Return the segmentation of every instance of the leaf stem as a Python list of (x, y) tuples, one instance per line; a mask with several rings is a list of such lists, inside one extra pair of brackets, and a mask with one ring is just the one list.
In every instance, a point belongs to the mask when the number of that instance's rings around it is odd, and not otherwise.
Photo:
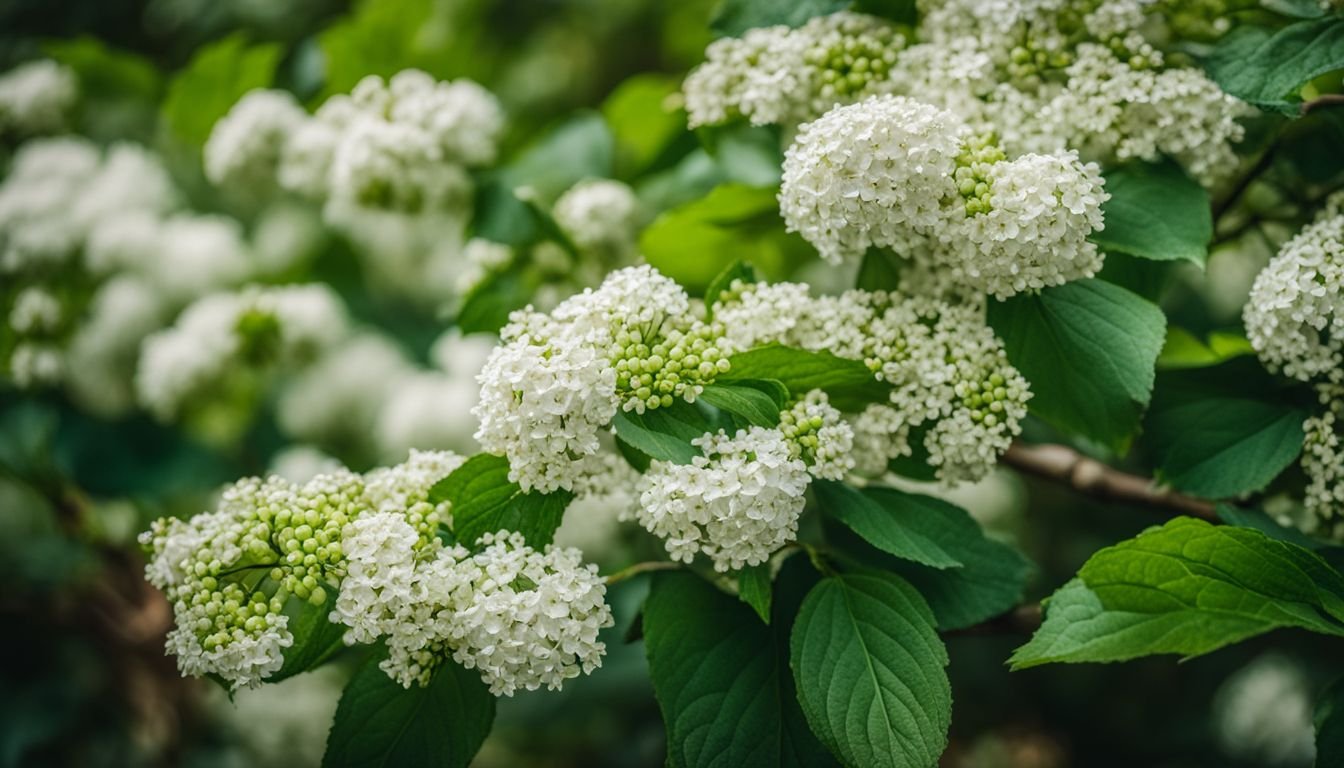
[(676, 570), (682, 568), (682, 564), (670, 561), (647, 561), (636, 563), (609, 575), (605, 577), (606, 584), (610, 585), (624, 581), (644, 573), (665, 570)]
[(1003, 456), (1004, 463), (1021, 471), (1066, 485), (1078, 492), (1101, 500), (1142, 505), (1172, 513), (1197, 517), (1219, 523), (1213, 502), (1179, 493), (1167, 488), (1159, 487), (1153, 479), (1123, 472), (1090, 458), (1067, 446), (1055, 444), (1028, 445), (1016, 441)]

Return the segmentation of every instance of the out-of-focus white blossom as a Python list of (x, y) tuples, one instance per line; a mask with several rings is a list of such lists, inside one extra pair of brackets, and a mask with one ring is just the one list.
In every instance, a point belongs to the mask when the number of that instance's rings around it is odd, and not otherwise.
[(23, 137), (58, 132), (65, 128), (79, 95), (78, 81), (74, 71), (52, 60), (37, 60), (18, 66), (0, 76), (0, 135), (19, 136)]
[(257, 89), (247, 93), (215, 124), (203, 149), (203, 161), (206, 177), (218, 187), (231, 188), (253, 195), (275, 183), (276, 173), (282, 151), (293, 132), (308, 119), (308, 115), (291, 94), (280, 90)]
[(639, 203), (632, 189), (624, 183), (608, 179), (593, 179), (580, 182), (569, 189), (558, 198), (552, 210), (556, 223), (580, 250), (607, 256), (612, 263), (622, 261), (635, 250), (640, 216)]

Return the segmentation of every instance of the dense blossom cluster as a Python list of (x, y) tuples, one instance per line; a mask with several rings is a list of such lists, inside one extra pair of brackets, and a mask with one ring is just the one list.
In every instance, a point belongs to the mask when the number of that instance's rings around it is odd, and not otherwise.
[(974, 135), (953, 113), (900, 96), (883, 96), (833, 110), (815, 122), (804, 125), (786, 155), (779, 203), (788, 228), (801, 234), (832, 262), (860, 256), (870, 247), (883, 247), (947, 272), (948, 280), (1001, 298), (1094, 275), (1103, 262), (1098, 248), (1086, 238), (1102, 227), (1101, 205), (1107, 198), (1097, 166), (1081, 162), (1073, 151), (1023, 155), (1009, 161), (987, 137)]
[(694, 401), (706, 385), (730, 366), (716, 342), (722, 331), (696, 317), (684, 289), (648, 266), (617, 270), (598, 288), (570, 297), (546, 315), (528, 308), (515, 313), (501, 334), (503, 344), (492, 353), (480, 375), (481, 399), (474, 412), (481, 424), (476, 437), (484, 449), (510, 458), (510, 478), (525, 488), (543, 492), (570, 487), (582, 471), (584, 458), (599, 452), (598, 434), (619, 411), (636, 412), (670, 406), (677, 400)]
[(736, 281), (715, 308), (716, 317), (726, 330), (726, 344), (733, 352), (768, 343), (780, 343), (865, 362), (880, 379), (893, 387), (889, 403), (872, 405), (852, 418), (856, 462), (870, 474), (881, 473), (890, 459), (911, 455), (910, 435), (918, 428), (924, 431), (923, 446), (943, 482), (952, 483), (983, 478), (1019, 431), (1031, 390), (1022, 375), (1008, 362), (1001, 342), (983, 320), (982, 309), (970, 304), (956, 305), (930, 298), (854, 290), (840, 296), (813, 298), (800, 283), (744, 284)]
[(561, 229), (579, 249), (598, 253), (605, 256), (608, 263), (618, 264), (627, 260), (634, 250), (640, 219), (639, 203), (632, 189), (624, 183), (608, 179), (592, 179), (579, 182), (560, 196), (553, 207), (553, 216)]
[(1344, 508), (1344, 385), (1323, 385), (1319, 388), (1322, 411), (1308, 418), (1302, 426), (1306, 436), (1301, 463), (1308, 480), (1304, 501), (1305, 510), (1319, 532), (1330, 535), (1337, 539), (1344, 538), (1344, 520), (1340, 517)]
[[(706, 50), (706, 62), (688, 77), (683, 87), (691, 124), (720, 123), (743, 115), (754, 122), (796, 125), (818, 117), (834, 106), (852, 104), (874, 95), (901, 94), (935, 102), (981, 132), (995, 133), (1010, 156), (1026, 153), (1051, 154), (1070, 148), (1097, 162), (1174, 158), (1204, 184), (1214, 184), (1236, 166), (1232, 146), (1244, 136), (1238, 120), (1252, 110), (1227, 94), (1197, 68), (1172, 66), (1153, 41), (1171, 42), (1171, 30), (1154, 21), (1159, 4), (1141, 0), (1098, 2), (1091, 0), (1005, 0), (988, 4), (977, 0), (930, 0), (920, 3), (920, 22), (910, 36), (894, 30), (886, 22), (847, 12), (815, 19), (799, 30), (776, 27), (750, 30), (740, 39), (719, 39)], [(829, 43), (821, 42), (825, 30), (844, 30)]]
[(755, 124), (798, 123), (817, 117), (838, 104), (850, 103), (866, 96), (889, 91), (895, 86), (888, 76), (907, 37), (891, 22), (860, 14), (845, 12), (813, 18), (796, 30), (782, 25), (749, 30), (742, 38), (720, 38), (706, 49), (706, 61), (689, 74), (684, 89), (691, 127), (720, 123), (741, 115)]
[(636, 518), (642, 526), (661, 538), (671, 558), (689, 563), (698, 552), (710, 557), (717, 571), (727, 571), (764, 562), (771, 554), (796, 536), (798, 519), (805, 505), (804, 493), (810, 481), (807, 464), (797, 456), (794, 444), (779, 430), (754, 426), (731, 435), (723, 431), (691, 441), (702, 452), (688, 464), (655, 461), (641, 481), (640, 505)]
[(139, 402), (162, 420), (174, 418), (189, 401), (214, 387), (227, 386), (228, 381), (253, 370), (310, 359), (339, 340), (348, 332), (345, 310), (338, 297), (323, 284), (267, 288), (250, 288), (238, 293), (214, 293), (188, 307), (172, 327), (151, 335), (144, 343), (136, 380)]
[(78, 99), (79, 93), (77, 78), (70, 69), (50, 60), (37, 60), (19, 66), (0, 76), (0, 137), (25, 137), (59, 132), (65, 128)]
[(331, 606), (330, 620), (345, 626), (347, 643), (385, 641), (390, 654), (381, 667), (404, 686), (426, 683), (439, 663), (450, 656), (478, 672), (496, 695), (509, 695), (518, 688), (559, 687), (565, 680), (599, 666), (604, 649), (597, 632), (612, 624), (603, 582), (574, 549), (533, 550), (517, 533), (500, 532), (483, 537), (475, 554), (461, 546), (445, 546), (437, 534), (441, 524), (451, 525), (451, 505), (429, 501), (429, 487), (462, 464), (462, 458), (452, 453), (414, 451), (405, 463), (361, 476), (344, 470), (319, 475), (301, 486), (278, 478), (241, 480), (225, 491), (217, 510), (185, 520), (163, 518), (140, 538), (151, 554), (146, 576), (173, 600), (176, 625), (167, 643), (185, 675), (216, 675), (235, 688), (254, 686), (284, 667), (284, 650), (295, 642), (289, 624), (300, 601)]

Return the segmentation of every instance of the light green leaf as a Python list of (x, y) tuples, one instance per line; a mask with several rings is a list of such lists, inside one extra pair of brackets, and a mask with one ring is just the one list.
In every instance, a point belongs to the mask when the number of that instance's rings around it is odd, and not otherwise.
[(495, 700), (475, 670), (466, 670), (449, 659), (442, 662), (427, 686), (405, 689), (377, 666), (387, 653), (383, 649), (362, 665), (347, 685), (338, 704), (322, 763), (323, 768), (365, 768), (369, 766), (438, 766), (442, 768), (467, 768), (490, 730), (495, 713)]
[(538, 549), (550, 543), (573, 496), (569, 491), (558, 490), (548, 494), (525, 493), (518, 484), (508, 480), (509, 464), (505, 458), (482, 453), (472, 457), (430, 489), (429, 500), (434, 504), (450, 501), (453, 520), (452, 531), (458, 542), (472, 550), (482, 535), (503, 530), (522, 533), (529, 545)]
[(624, 81), (608, 96), (601, 106), (601, 110), (614, 136), (617, 166), (622, 178), (637, 176), (656, 163), (677, 137), (685, 135), (686, 115), (669, 97), (680, 92), (680, 83), (678, 79), (658, 74), (638, 74)]
[(711, 766), (718, 768), (795, 766), (805, 768), (829, 761), (823, 748), (808, 731), (791, 687), (786, 647), (775, 638), (778, 631), (756, 619), (751, 609), (689, 572), (656, 573), (643, 612), (643, 627), (651, 677), (667, 729), (668, 764), (680, 768)]
[(1174, 370), (1206, 367), (1218, 364), (1237, 357), (1254, 354), (1254, 350), (1244, 335), (1230, 332), (1214, 332), (1209, 335), (1205, 343), (1186, 330), (1176, 326), (1169, 326), (1165, 342), (1157, 362), (1157, 370)]
[(769, 561), (757, 565), (745, 567), (738, 571), (737, 580), (739, 598), (753, 609), (767, 625), (770, 621), (772, 597), (771, 568)]
[(1301, 547), (1276, 540), (1252, 529), (1212, 525), (1194, 518), (1181, 517), (1092, 555), (1075, 579), (1056, 592), (1046, 605), (1045, 622), (1032, 639), (1014, 653), (1010, 663), (1016, 669), (1054, 662), (1119, 661), (1155, 654), (1201, 655), (1276, 628), (1293, 627), (1344, 637), (1344, 579), (1317, 555)]
[(988, 320), (1005, 343), (1009, 359), (1030, 382), (1034, 396), (1030, 402), (1031, 411), (1053, 425), (1120, 448), (1126, 447), (1152, 392), (1155, 362), (1165, 337), (1165, 317), (1157, 306), (1124, 289), (1093, 278), (1046, 289), (1036, 295), (1021, 295), (989, 305)]
[(1183, 492), (1214, 499), (1233, 497), (1263, 489), (1300, 455), (1304, 439), (1303, 422), (1310, 413), (1279, 393), (1257, 392), (1252, 379), (1261, 369), (1248, 359), (1248, 365), (1231, 364), (1205, 369), (1165, 373), (1160, 375), (1145, 428), (1146, 443), (1151, 447), (1161, 478)]
[(242, 95), (252, 90), (270, 86), (282, 52), (279, 45), (273, 43), (249, 45), (241, 34), (235, 34), (200, 48), (184, 69), (172, 77), (162, 109), (162, 114), (169, 131), (177, 138), (196, 148), (203, 146), (217, 120), (225, 115)]
[(806, 596), (793, 629), (791, 661), (804, 714), (821, 741), (846, 765), (870, 768), (930, 768), (936, 765), (947, 744), (947, 733), (951, 717), (951, 691), (945, 669), (949, 657), (935, 631), (933, 614), (915, 589), (894, 574), (864, 571), (824, 579)]
[(779, 424), (779, 419), (782, 403), (761, 388), (750, 386), (745, 381), (734, 384), (724, 383), (711, 384), (705, 387), (699, 398), (705, 402), (726, 412), (740, 416), (752, 425), (764, 427), (773, 427)]
[(1207, 247), (1214, 231), (1208, 194), (1201, 185), (1191, 179), (1172, 161), (1160, 163), (1131, 163), (1107, 172), (1105, 189), (1112, 197), (1103, 205), (1104, 227), (1089, 237), (1104, 250), (1121, 252), (1149, 259), (1165, 261), (1183, 259), (1204, 267), (1208, 254)]
[(1344, 19), (1336, 14), (1319, 19), (1301, 21), (1276, 30), (1242, 25), (1223, 37), (1207, 60), (1206, 66), (1212, 78), (1228, 93), (1263, 109), (1291, 115), (1300, 112), (1298, 92), (1302, 85), (1322, 74), (1344, 68)]
[[(848, 527), (873, 546), (891, 555), (939, 569), (960, 567), (965, 564), (942, 542), (951, 540), (954, 549), (956, 540), (964, 535), (972, 535), (979, 527), (967, 518), (948, 513), (956, 508), (940, 500), (895, 492), (880, 494), (861, 491), (839, 482), (818, 479), (812, 485), (822, 512)], [(950, 535), (939, 535), (945, 530)]]
[(756, 187), (735, 183), (719, 184), (705, 196), (663, 212), (641, 234), (640, 245), (648, 263), (695, 293), (703, 292), (727, 267), (739, 261), (747, 261), (768, 275), (783, 275), (789, 266), (806, 258), (807, 246), (797, 235), (786, 233), (780, 217), (775, 187)]
[(821, 389), (829, 395), (831, 403), (842, 411), (859, 412), (868, 404), (887, 400), (890, 390), (888, 385), (878, 380), (862, 362), (837, 357), (827, 352), (812, 352), (780, 345), (767, 345), (733, 355), (729, 359), (732, 367), (728, 373), (719, 377), (718, 382), (729, 383), (745, 379), (774, 379), (780, 381), (793, 394), (800, 395), (814, 389)]

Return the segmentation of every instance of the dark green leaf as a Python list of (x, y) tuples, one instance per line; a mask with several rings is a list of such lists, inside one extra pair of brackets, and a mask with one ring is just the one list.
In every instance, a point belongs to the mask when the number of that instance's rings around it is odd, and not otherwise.
[(1162, 479), (1183, 492), (1214, 499), (1233, 497), (1261, 490), (1300, 455), (1304, 439), (1303, 422), (1310, 414), (1282, 396), (1262, 394), (1245, 385), (1248, 377), (1230, 374), (1248, 366), (1235, 365), (1164, 373), (1159, 377), (1144, 431)]
[(643, 627), (651, 677), (667, 729), (668, 764), (677, 768), (759, 766), (763, 768), (786, 766), (808, 767), (826, 761), (825, 749), (800, 725), (802, 717), (790, 684), (786, 648), (774, 638), (774, 630), (754, 616), (751, 609), (689, 572), (655, 573), (644, 609)]
[(779, 2), (775, 0), (726, 0), (720, 4), (710, 26), (718, 34), (728, 36), (740, 36), (748, 30), (755, 28), (778, 25), (794, 27), (800, 26), (813, 17), (831, 14), (848, 8), (854, 0), (796, 0), (792, 2)]
[(670, 407), (647, 410), (642, 414), (631, 412), (619, 412), (612, 421), (618, 438), (651, 458), (682, 464), (688, 463), (701, 452), (690, 441), (716, 430), (709, 421), (694, 405), (679, 400)]
[(519, 269), (507, 268), (491, 274), (465, 297), (455, 316), (455, 325), (465, 334), (498, 332), (507, 322), (510, 313), (527, 305), (535, 291), (536, 281)]
[(858, 572), (823, 579), (805, 598), (792, 633), (791, 662), (804, 714), (821, 741), (847, 765), (881, 768), (930, 768), (936, 765), (947, 744), (947, 733), (951, 717), (951, 692), (945, 669), (949, 657), (935, 631), (933, 614), (915, 589), (892, 573)]
[(1206, 62), (1206, 66), (1213, 79), (1228, 93), (1263, 109), (1288, 114), (1298, 114), (1300, 100), (1298, 93), (1302, 85), (1318, 76), (1344, 67), (1344, 18), (1332, 15), (1320, 19), (1301, 21), (1277, 30), (1242, 25), (1224, 36)]
[[(881, 495), (860, 491), (842, 483), (828, 480), (817, 480), (812, 485), (822, 512), (847, 526), (871, 545), (894, 556), (940, 569), (960, 567), (965, 563), (942, 544), (947, 540), (955, 541), (959, 536), (972, 534), (979, 528), (968, 517), (952, 514), (957, 508), (940, 500), (895, 492)], [(949, 535), (939, 535), (945, 528)]]
[(1093, 555), (1073, 580), (1056, 592), (1046, 605), (1045, 621), (1030, 642), (1015, 651), (1010, 663), (1017, 669), (1053, 662), (1120, 661), (1148, 655), (1175, 653), (1190, 658), (1280, 627), (1296, 627), (1344, 637), (1344, 579), (1310, 550), (1273, 539), (1253, 529), (1212, 525), (1196, 518), (1181, 517)]
[(197, 148), (203, 146), (217, 120), (224, 116), (243, 95), (252, 90), (270, 86), (282, 52), (279, 45), (273, 43), (249, 45), (239, 33), (201, 47), (186, 67), (172, 78), (161, 110), (166, 124), (175, 137)]
[(1337, 543), (1311, 537), (1295, 528), (1285, 526), (1276, 521), (1260, 510), (1235, 506), (1231, 504), (1221, 503), (1216, 506), (1216, 513), (1219, 519), (1230, 525), (1255, 529), (1275, 539), (1313, 550), (1320, 550), (1339, 546)]
[(387, 653), (381, 650), (362, 665), (345, 688), (336, 711), (322, 764), (323, 768), (386, 766), (464, 768), (469, 765), (492, 727), (496, 702), (476, 671), (464, 669), (450, 660), (443, 661), (426, 687), (404, 688), (377, 666)]
[(612, 175), (615, 150), (612, 133), (602, 115), (592, 112), (583, 112), (570, 118), (549, 132), (505, 167), (499, 177), (506, 186), (513, 188), (525, 186), (531, 189), (538, 201), (549, 204), (577, 182), (590, 178), (608, 178)]
[(1162, 261), (1184, 259), (1203, 266), (1207, 258), (1207, 247), (1214, 231), (1208, 194), (1201, 185), (1191, 179), (1173, 161), (1159, 163), (1132, 163), (1107, 172), (1105, 189), (1112, 197), (1103, 205), (1104, 227), (1089, 238), (1104, 249)]
[(884, 248), (870, 247), (865, 253), (856, 280), (856, 289), (871, 291), (890, 291), (899, 289), (902, 266), (902, 261), (899, 256)]
[(452, 531), (458, 541), (471, 549), (482, 535), (503, 530), (522, 533), (529, 545), (539, 548), (551, 543), (554, 534), (573, 495), (569, 491), (558, 490), (548, 494), (524, 493), (518, 484), (508, 480), (509, 466), (507, 459), (483, 453), (472, 457), (431, 488), (429, 498), (434, 503), (451, 501), (453, 522)]
[(761, 620), (768, 624), (770, 620), (772, 599), (771, 568), (769, 561), (755, 566), (747, 566), (740, 570), (737, 575), (738, 593), (741, 600), (748, 605), (760, 616)]
[(334, 595), (329, 592), (327, 602), (318, 606), (296, 599), (290, 601), (292, 609), (287, 611), (290, 615), (288, 627), (293, 636), (293, 644), (284, 651), (284, 665), (267, 682), (276, 682), (313, 669), (323, 664), (344, 647), (343, 637), (346, 627), (329, 620)]
[(1034, 396), (1030, 402), (1031, 411), (1051, 424), (1119, 448), (1125, 448), (1150, 397), (1154, 381), (1154, 365), (1164, 340), (1165, 318), (1160, 308), (1124, 289), (1093, 278), (1046, 289), (1037, 295), (1020, 295), (1003, 302), (990, 302), (988, 320), (1004, 341), (1009, 359), (1030, 382)]
[(719, 409), (742, 417), (752, 425), (770, 428), (778, 425), (782, 402), (761, 389), (741, 383), (730, 384), (724, 383), (717, 383), (706, 386), (699, 398)]
[(833, 405), (843, 411), (856, 412), (862, 410), (867, 404), (887, 401), (891, 387), (879, 380), (862, 362), (840, 358), (826, 352), (812, 352), (780, 345), (769, 345), (733, 355), (729, 358), (732, 366), (729, 372), (718, 379), (722, 384), (744, 379), (774, 379), (780, 381), (793, 395), (800, 396), (813, 389), (820, 389), (827, 392)]
[(1315, 765), (1321, 768), (1344, 765), (1344, 680), (1337, 680), (1318, 699), (1314, 717), (1316, 732), (1316, 760)]

